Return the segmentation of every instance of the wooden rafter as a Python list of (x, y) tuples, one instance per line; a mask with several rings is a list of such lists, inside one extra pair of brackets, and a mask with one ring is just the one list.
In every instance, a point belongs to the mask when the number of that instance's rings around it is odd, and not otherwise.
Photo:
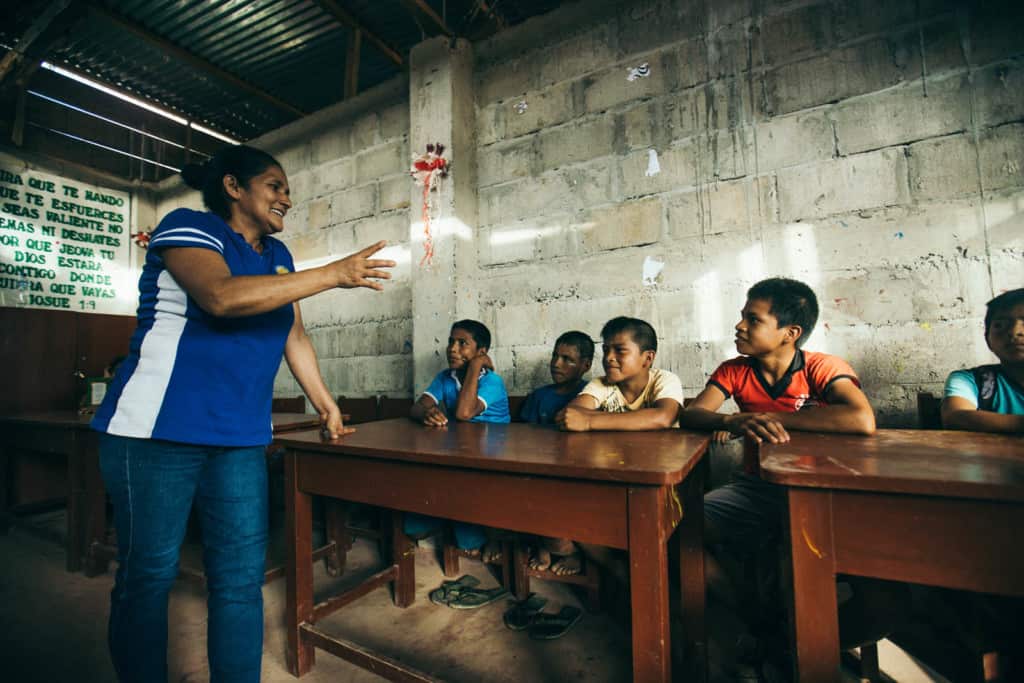
[(401, 4), (406, 7), (409, 11), (414, 13), (417, 10), (428, 17), (434, 25), (438, 27), (442, 33), (450, 37), (454, 36), (454, 33), (446, 23), (425, 0), (400, 0)]
[(353, 29), (349, 40), (348, 45), (345, 67), (345, 75), (344, 94), (345, 98), (350, 98), (355, 96), (358, 92), (358, 83), (360, 63), (362, 29)]
[(57, 16), (67, 8), (71, 0), (54, 0), (35, 19), (12, 49), (8, 51), (0, 62), (0, 83), (2, 83), (14, 66), (20, 61), (31, 44), (47, 29)]
[(388, 57), (396, 65), (404, 68), (404, 59), (398, 51), (365, 27), (362, 23), (346, 10), (335, 0), (316, 0), (319, 5), (341, 23), (355, 29), (359, 29), (365, 39)]
[(137, 36), (175, 58), (197, 69), (205, 72), (298, 117), (306, 116), (306, 112), (266, 91), (259, 88), (218, 66), (192, 53), (153, 33), (145, 27), (127, 18), (117, 14), (98, 4), (90, 3), (89, 10)]

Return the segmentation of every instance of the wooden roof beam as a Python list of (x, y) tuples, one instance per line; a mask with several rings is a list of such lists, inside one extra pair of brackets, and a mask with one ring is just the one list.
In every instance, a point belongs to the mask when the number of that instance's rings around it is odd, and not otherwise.
[(354, 97), (358, 92), (358, 88), (360, 61), (362, 29), (353, 29), (349, 39), (345, 67), (344, 97), (349, 98)]
[(89, 3), (89, 10), (112, 22), (177, 59), (196, 69), (207, 73), (271, 104), (297, 117), (306, 116), (306, 112), (266, 91), (259, 88), (218, 66), (192, 53), (153, 33), (147, 28), (100, 5)]
[(321, 7), (341, 23), (351, 28), (360, 30), (364, 39), (372, 44), (395, 64), (401, 68), (405, 68), (405, 61), (398, 51), (366, 28), (362, 23), (346, 10), (335, 0), (316, 0)]
[(30, 46), (70, 4), (70, 0), (54, 0), (41, 12), (27, 29), (14, 47), (6, 53), (0, 63), (0, 83), (2, 83), (10, 72), (22, 58)]
[(411, 11), (417, 10), (428, 17), (434, 25), (438, 27), (442, 33), (449, 37), (453, 37), (454, 33), (446, 23), (442, 17), (438, 15), (430, 5), (424, 0), (400, 0), (401, 4)]

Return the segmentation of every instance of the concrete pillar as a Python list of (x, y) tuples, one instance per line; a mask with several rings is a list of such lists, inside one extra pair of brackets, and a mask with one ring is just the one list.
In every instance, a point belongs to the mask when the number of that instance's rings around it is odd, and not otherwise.
[(477, 268), (477, 244), (476, 154), (472, 46), (467, 41), (457, 40), (453, 45), (445, 37), (436, 37), (415, 46), (410, 53), (410, 148), (413, 155), (424, 154), (428, 143), (440, 143), (446, 146), (445, 155), (451, 163), (450, 175), (435, 192), (431, 231), (434, 246), (432, 263), (419, 265), (424, 253), (424, 235), (422, 215), (422, 189), (412, 184), (410, 211), (412, 263), (413, 365), (414, 397), (422, 392), (436, 373), (447, 365), (444, 350), (451, 324), (458, 319), (479, 317), (479, 304), (475, 279)]

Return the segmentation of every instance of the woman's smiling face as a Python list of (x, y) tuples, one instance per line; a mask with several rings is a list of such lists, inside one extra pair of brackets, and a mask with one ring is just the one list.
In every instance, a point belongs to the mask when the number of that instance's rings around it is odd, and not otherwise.
[(252, 178), (247, 187), (238, 185), (238, 197), (233, 206), (233, 215), (257, 226), (263, 234), (275, 234), (284, 230), (284, 217), (292, 205), (287, 177), (280, 167), (271, 165), (262, 173)]

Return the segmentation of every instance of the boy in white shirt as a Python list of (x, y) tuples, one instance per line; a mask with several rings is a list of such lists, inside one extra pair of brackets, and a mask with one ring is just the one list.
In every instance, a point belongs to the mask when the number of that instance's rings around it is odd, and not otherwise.
[(591, 380), (568, 406), (556, 415), (555, 421), (563, 430), (572, 431), (608, 430), (613, 431), (638, 431), (664, 429), (678, 426), (678, 415), (684, 402), (680, 379), (669, 371), (653, 368), (657, 347), (657, 339), (653, 327), (643, 320), (619, 316), (607, 322), (601, 332), (603, 343), (602, 365), (606, 376)]
[[(555, 416), (555, 423), (565, 431), (639, 431), (676, 428), (684, 399), (680, 379), (672, 372), (653, 368), (657, 347), (656, 332), (649, 323), (636, 318), (618, 317), (607, 322), (601, 332), (603, 343), (602, 363), (605, 376), (591, 380), (570, 404)], [(602, 565), (618, 580), (628, 585), (628, 571), (624, 553), (600, 546), (579, 544), (588, 559)]]

